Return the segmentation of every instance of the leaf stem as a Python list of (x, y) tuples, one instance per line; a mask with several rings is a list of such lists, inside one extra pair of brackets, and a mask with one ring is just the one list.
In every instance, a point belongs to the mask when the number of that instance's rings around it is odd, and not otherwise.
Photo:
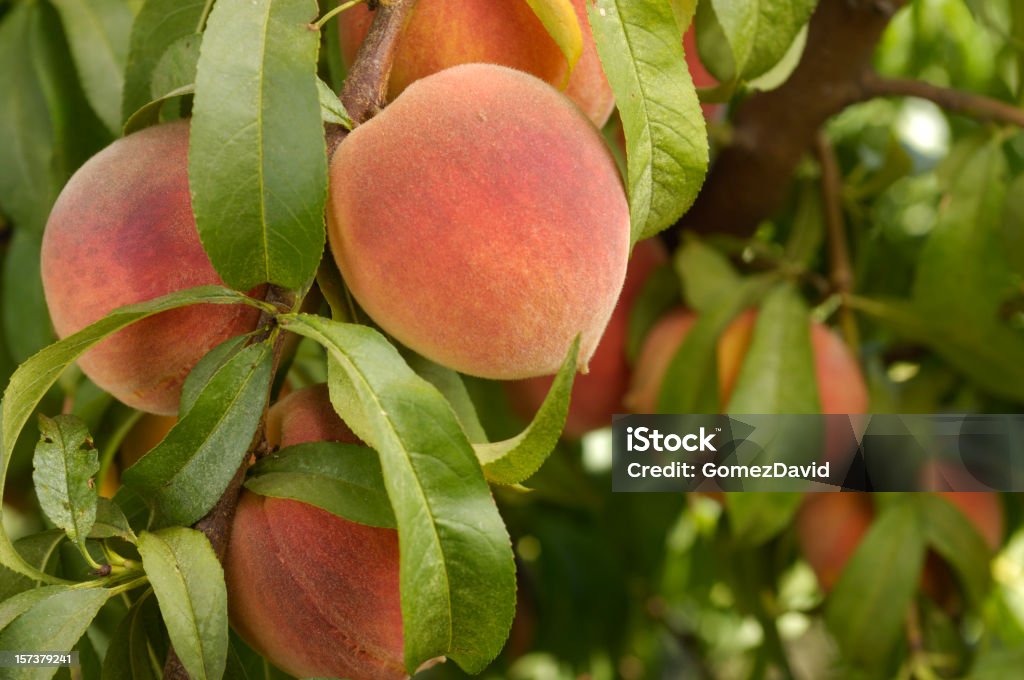
[(321, 30), (324, 24), (331, 19), (342, 12), (364, 2), (366, 0), (351, 0), (345, 2), (324, 14), (321, 18), (311, 25), (315, 30)]

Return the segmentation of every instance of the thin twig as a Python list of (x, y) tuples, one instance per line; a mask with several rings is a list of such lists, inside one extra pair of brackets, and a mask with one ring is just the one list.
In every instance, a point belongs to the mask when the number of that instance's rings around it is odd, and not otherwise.
[(851, 262), (846, 225), (843, 214), (841, 200), (842, 178), (834, 150), (825, 132), (819, 132), (814, 146), (821, 169), (821, 187), (828, 238), (828, 247), (830, 267), (830, 280), (835, 291), (839, 294), (841, 303), (839, 311), (841, 326), (846, 343), (855, 355), (859, 352), (859, 335), (855, 315), (847, 303), (847, 299), (852, 290), (854, 277)]
[(1024, 110), (1014, 105), (982, 95), (945, 87), (936, 86), (926, 82), (910, 79), (881, 77), (873, 71), (866, 71), (862, 77), (861, 90), (864, 99), (895, 96), (906, 97), (916, 97), (930, 101), (945, 110), (966, 115), (982, 122), (1008, 124), (1024, 128)]

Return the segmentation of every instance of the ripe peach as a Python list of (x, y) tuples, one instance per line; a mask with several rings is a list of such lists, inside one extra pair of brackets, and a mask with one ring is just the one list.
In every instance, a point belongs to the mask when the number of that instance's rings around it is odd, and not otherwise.
[[(664, 246), (656, 239), (648, 239), (637, 244), (629, 261), (624, 285), (608, 325), (591, 360), (589, 373), (576, 377), (571, 394), (571, 400), (564, 431), (567, 437), (578, 438), (592, 430), (608, 426), (614, 413), (625, 413), (622, 401), (629, 385), (630, 369), (626, 356), (626, 346), (630, 315), (634, 303), (651, 273), (668, 260)], [(532, 418), (548, 393), (553, 381), (551, 375), (506, 383), (512, 406), (526, 419)]]
[[(501, 65), (527, 72), (557, 87), (563, 85), (568, 67), (564, 56), (525, 0), (462, 0), (455, 2), (444, 0), (419, 0), (405, 28), (390, 79), (388, 95), (392, 100), (413, 82), (453, 66), (469, 63), (488, 63)], [(597, 127), (603, 126), (614, 107), (614, 97), (601, 66), (586, 12), (586, 0), (572, 0), (583, 36), (583, 50), (568, 83), (566, 92)], [(369, 29), (374, 14), (363, 5), (345, 11), (338, 19), (343, 61), (350, 66)]]
[(432, 360), (468, 374), (497, 379), (519, 379), (556, 372), (574, 338), (581, 334), (580, 367), (585, 369), (612, 312), (624, 279), (630, 243), (629, 212), (624, 190), (612, 156), (598, 133), (570, 102), (534, 76), (496, 65), (467, 63), (417, 81), (379, 115), (355, 129), (339, 147), (331, 162), (328, 225), (331, 250), (353, 295), (376, 322), (403, 343)]
[(842, 492), (838, 493), (811, 493), (807, 495), (797, 516), (797, 532), (803, 555), (814, 571), (823, 590), (829, 593), (837, 582), (846, 564), (856, 551), (863, 537), (869, 529), (874, 516), (873, 506), (867, 493)]
[[(867, 389), (856, 361), (839, 337), (827, 327), (813, 322), (810, 328), (815, 370), (822, 414), (866, 413), (869, 403)], [(627, 398), (627, 404), (632, 411), (639, 413), (655, 413), (663, 375), (696, 319), (692, 312), (679, 309), (668, 314), (652, 329), (645, 342), (637, 361), (632, 388)], [(756, 313), (750, 310), (737, 317), (720, 336), (717, 345), (717, 362), (720, 399), (723, 406), (728, 402), (753, 335)]]
[[(233, 627), (254, 648), (280, 668), (297, 677), (348, 677), (372, 680), (408, 677), (403, 666), (403, 634), (399, 592), (399, 559), (397, 531), (357, 524), (310, 505), (292, 500), (271, 498), (244, 491), (238, 505), (224, 566), (229, 596), (229, 613)], [(352, 441), (354, 437), (330, 406), (325, 385), (302, 389), (279, 401), (268, 413), (268, 436), (273, 444), (284, 446), (314, 441)]]
[[(102, 318), (115, 308), (190, 287), (222, 283), (203, 250), (192, 214), (187, 173), (188, 124), (175, 123), (148, 128), (117, 141), (85, 163), (64, 187), (51, 212), (42, 243), (41, 271), (47, 303), (58, 336), (65, 337)], [(248, 306), (199, 305), (164, 312), (125, 328), (94, 346), (78, 360), (83, 371), (97, 384), (128, 405), (149, 412), (170, 415), (177, 412), (180, 389), (187, 374), (205, 353), (226, 339), (253, 329), (259, 312)]]

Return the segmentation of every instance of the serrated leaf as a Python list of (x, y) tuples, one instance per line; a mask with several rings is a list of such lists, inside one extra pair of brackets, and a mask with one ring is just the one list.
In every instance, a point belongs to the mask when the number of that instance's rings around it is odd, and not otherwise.
[(785, 283), (778, 286), (766, 297), (757, 316), (749, 349), (744, 356), (742, 365), (726, 410), (731, 413), (744, 414), (786, 414), (817, 413), (821, 411), (811, 343), (809, 310), (792, 284)]
[(318, 77), (317, 82), (318, 95), (320, 103), (321, 118), (324, 122), (337, 124), (342, 126), (349, 130), (353, 129), (355, 125), (337, 94), (323, 80)]
[(166, 97), (168, 93), (195, 84), (202, 34), (193, 33), (179, 38), (169, 45), (158, 61), (152, 72), (150, 86), (150, 94), (153, 99)]
[(122, 510), (117, 504), (106, 498), (100, 497), (97, 504), (95, 521), (88, 537), (94, 539), (119, 538), (132, 543), (136, 542), (137, 538)]
[(123, 482), (151, 501), (162, 518), (174, 524), (190, 525), (205, 515), (217, 502), (241, 465), (258, 426), (265, 407), (271, 379), (272, 351), (268, 343), (257, 343), (243, 349), (223, 365), (210, 379), (189, 410), (182, 412), (178, 421), (162, 441), (122, 474)]
[(834, 635), (845, 657), (856, 665), (876, 669), (885, 665), (902, 634), (907, 608), (914, 597), (925, 554), (924, 528), (916, 506), (911, 503), (895, 503), (885, 509), (875, 521), (845, 568), (827, 604), (826, 623)]
[(818, 0), (711, 0), (711, 4), (732, 54), (735, 77), (740, 80), (750, 80), (767, 72), (782, 59), (798, 34), (807, 23), (816, 5)]
[(225, 671), (228, 646), (227, 592), (222, 568), (207, 538), (200, 532), (188, 528), (176, 527), (154, 533), (144, 532), (139, 538), (138, 546), (145, 570), (157, 598), (173, 647), (185, 670), (196, 680), (218, 680)]
[(708, 146), (704, 120), (682, 50), (682, 37), (671, 6), (665, 2), (634, 2), (630, 0), (600, 0), (588, 6), (588, 14), (603, 67), (615, 96), (627, 143), (628, 184), (631, 216), (632, 242), (636, 242), (669, 227), (691, 206), (703, 182), (708, 164)]
[(33, 482), (42, 510), (57, 527), (63, 529), (70, 540), (84, 550), (86, 539), (92, 530), (96, 517), (98, 492), (94, 478), (100, 467), (98, 452), (86, 427), (76, 416), (61, 415), (51, 419), (40, 414), (39, 423), (41, 438), (35, 449)]
[(314, 339), (328, 349), (331, 400), (339, 414), (355, 433), (380, 453), (386, 489), (395, 512), (400, 536), (400, 574), (406, 667), (412, 671), (428, 659), (445, 654), (469, 673), (479, 672), (499, 653), (509, 632), (515, 603), (515, 572), (510, 542), (471, 446), (449, 405), (435, 388), (412, 371), (382, 335), (368, 327), (331, 321), (321, 317), (301, 314), (278, 317), (283, 328)]
[(567, 416), (577, 362), (580, 340), (578, 335), (572, 345), (543, 402), (528, 427), (515, 437), (500, 442), (477, 444), (473, 445), (477, 456), (483, 466), (485, 477), (492, 483), (511, 485), (522, 483), (538, 470), (557, 445)]
[(123, 92), (125, 66), (134, 16), (131, 7), (123, 0), (53, 0), (62, 20), (76, 66), (90, 104), (110, 131), (117, 132), (121, 126), (121, 104)]
[(921, 517), (926, 517), (925, 528), (927, 542), (943, 559), (955, 569), (971, 601), (976, 604), (981, 603), (991, 584), (990, 566), (992, 554), (981, 535), (962, 512), (945, 498), (933, 494), (919, 493), (912, 495), (913, 502), (918, 503)]
[(153, 71), (168, 48), (178, 40), (201, 30), (199, 23), (206, 0), (146, 0), (137, 16), (132, 29), (126, 66), (120, 117), (126, 121), (137, 111), (151, 101)]
[[(41, 652), (47, 651), (70, 650), (75, 646), (108, 598), (110, 591), (102, 588), (84, 588), (74, 589), (64, 586), (51, 586), (25, 592), (0, 605), (0, 610), (13, 601), (22, 599), (31, 600), (31, 605), (11, 619), (0, 613), (0, 649)], [(16, 669), (4, 669), (10, 672), (3, 677), (13, 680), (47, 680), (55, 675), (58, 669), (54, 667), (23, 667)]]
[[(263, 304), (240, 293), (218, 286), (205, 286), (176, 292), (145, 302), (118, 308), (102, 319), (80, 331), (44, 349), (21, 365), (12, 376), (4, 393), (0, 426), (0, 442), (2, 442), (0, 474), (0, 488), (3, 488), (14, 447), (27, 420), (43, 397), (67, 366), (93, 345), (109, 335), (130, 324), (160, 312), (193, 304), (249, 304), (262, 309)], [(23, 575), (50, 583), (59, 583), (63, 580), (45, 574), (25, 562), (13, 548), (0, 522), (0, 563)]]
[(569, 78), (582, 53), (583, 45), (582, 31), (574, 8), (571, 0), (525, 0), (564, 55), (568, 64), (565, 79), (560, 85), (563, 89), (568, 83)]
[(245, 485), (247, 489), (264, 496), (291, 499), (312, 505), (354, 522), (375, 527), (396, 528), (396, 521), (384, 485), (379, 456), (369, 447), (333, 442), (315, 442), (290, 446), (261, 460), (251, 468)]
[(320, 261), (325, 241), (324, 210), (327, 182), (327, 155), (321, 120), (316, 73), (319, 33), (308, 25), (318, 15), (316, 0), (219, 0), (210, 16), (199, 59), (189, 150), (189, 173), (193, 208), (200, 237), (214, 267), (225, 282), (242, 291), (265, 282), (298, 289), (312, 278)]

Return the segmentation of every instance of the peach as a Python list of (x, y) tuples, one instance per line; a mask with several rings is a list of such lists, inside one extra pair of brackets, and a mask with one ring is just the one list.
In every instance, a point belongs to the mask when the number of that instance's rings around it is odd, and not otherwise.
[[(389, 84), (389, 98), (394, 99), (413, 82), (453, 66), (469, 63), (488, 63), (501, 65), (527, 72), (559, 88), (564, 83), (568, 67), (565, 57), (525, 0), (419, 0), (404, 30)], [(598, 128), (603, 126), (614, 107), (614, 97), (601, 66), (586, 12), (586, 0), (572, 0), (583, 36), (583, 51), (572, 73), (565, 91)], [(339, 31), (343, 60), (350, 67), (369, 29), (373, 14), (364, 4), (345, 11), (339, 18)]]
[(465, 373), (492, 379), (520, 379), (557, 372), (575, 336), (582, 335), (579, 364), (584, 370), (612, 313), (624, 279), (630, 244), (629, 209), (615, 162), (600, 135), (568, 100), (533, 76), (497, 65), (467, 63), (418, 80), (379, 115), (355, 129), (339, 147), (331, 162), (328, 222), (330, 248), (350, 290), (371, 318), (399, 341), (436, 362)]
[[(280, 668), (297, 677), (349, 677), (370, 680), (407, 677), (403, 660), (403, 634), (399, 590), (399, 555), (397, 531), (357, 524), (305, 503), (292, 500), (271, 498), (244, 491), (239, 502), (224, 565), (229, 597), (229, 613), (233, 627), (255, 649)], [(353, 441), (354, 437), (330, 406), (325, 385), (302, 389), (279, 401), (268, 413), (268, 436), (273, 444), (284, 446), (315, 441)]]
[[(869, 403), (867, 389), (857, 362), (840, 338), (826, 326), (813, 322), (810, 328), (815, 370), (822, 414), (866, 413)], [(696, 315), (686, 310), (676, 309), (657, 323), (645, 340), (637, 361), (632, 387), (626, 403), (634, 413), (653, 413), (657, 411), (657, 401), (664, 373), (696, 319)], [(728, 402), (752, 338), (757, 313), (749, 309), (735, 319), (720, 336), (717, 345), (717, 364), (720, 401), (723, 406)]]
[(829, 592), (833, 589), (847, 563), (856, 551), (864, 535), (868, 532), (874, 516), (873, 506), (868, 494), (851, 492), (831, 493), (808, 493), (796, 518), (798, 536), (803, 555), (814, 571), (823, 590)]
[[(564, 431), (566, 436), (577, 439), (591, 430), (609, 426), (613, 414), (626, 412), (622, 402), (629, 385), (630, 367), (626, 357), (626, 345), (631, 311), (634, 303), (651, 273), (669, 260), (664, 247), (656, 238), (646, 240), (637, 244), (629, 261), (624, 284), (608, 325), (590, 362), (590, 372), (575, 379)], [(547, 395), (554, 377), (544, 376), (505, 384), (513, 408), (525, 419), (531, 419)]]
[[(46, 300), (56, 332), (63, 338), (96, 321), (117, 307), (150, 299), (190, 287), (222, 283), (203, 250), (192, 213), (187, 172), (188, 128), (186, 122), (152, 127), (118, 140), (84, 164), (64, 187), (51, 212), (42, 242), (41, 270)], [(101, 341), (78, 359), (82, 370), (97, 384), (124, 403), (147, 412), (169, 415), (176, 414), (181, 387), (190, 370), (210, 349), (229, 338), (252, 330), (258, 319), (258, 311), (248, 306), (198, 305), (164, 312), (132, 325)]]

